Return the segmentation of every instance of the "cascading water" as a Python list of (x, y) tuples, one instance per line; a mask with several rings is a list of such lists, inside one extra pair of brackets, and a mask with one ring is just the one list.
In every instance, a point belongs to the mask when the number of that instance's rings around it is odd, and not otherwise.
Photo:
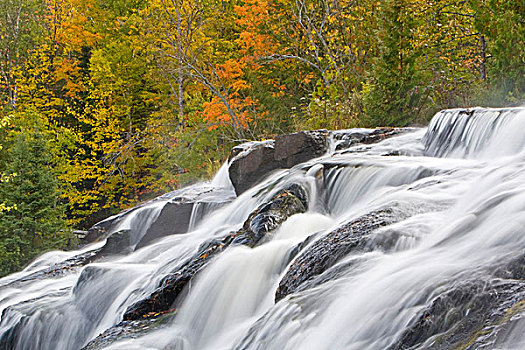
[(485, 159), (517, 153), (521, 151), (525, 145), (525, 140), (522, 136), (522, 131), (525, 126), (525, 119), (518, 114), (523, 114), (523, 108), (487, 109), (476, 108), (467, 111), (459, 109), (442, 111), (435, 116), (428, 127), (429, 131), (425, 136), (426, 154), (431, 156)]
[[(166, 195), (123, 216), (112, 230), (133, 226), (132, 244), (134, 248), (166, 203), (198, 192), (198, 198), (214, 198), (213, 204), (194, 204), (188, 232), (166, 236), (125, 255), (114, 255), (92, 258), (105, 242), (96, 243), (76, 252), (54, 252), (43, 255), (22, 272), (0, 279), (0, 346), (9, 349), (207, 349), (500, 349), (525, 349), (525, 149), (525, 110), (517, 108), (501, 110), (484, 109), (440, 111), (427, 129), (419, 129), (370, 145), (359, 144), (339, 151), (333, 145), (325, 156), (276, 172), (232, 201), (233, 191), (225, 165), (213, 181)], [(165, 277), (180, 270), (210, 242), (224, 242), (234, 232), (240, 232), (252, 213), (291, 185), (299, 185), (307, 193), (308, 211), (292, 215), (257, 245), (232, 244), (200, 268), (167, 312), (149, 321), (121, 321), (129, 308), (152, 294)], [(80, 256), (93, 259), (58, 272), (48, 269)], [(221, 200), (230, 204), (214, 205)]]

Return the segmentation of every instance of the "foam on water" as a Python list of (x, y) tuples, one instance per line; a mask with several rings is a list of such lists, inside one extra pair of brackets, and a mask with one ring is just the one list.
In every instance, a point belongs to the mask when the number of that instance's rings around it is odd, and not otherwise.
[[(21, 281), (33, 272), (79, 253), (49, 253), (39, 258), (27, 270), (0, 280), (0, 340), (10, 338), (14, 349), (78, 349), (105, 330), (117, 324), (128, 307), (150, 294), (166, 274), (174, 271), (196, 252), (202, 243), (238, 230), (251, 212), (288, 184), (301, 183), (309, 194), (309, 211), (291, 217), (271, 235), (272, 239), (257, 248), (231, 247), (200, 271), (189, 287), (185, 298), (177, 302), (178, 313), (162, 327), (105, 346), (110, 349), (385, 349), (392, 345), (435, 296), (469, 276), (487, 277), (488, 268), (525, 252), (525, 139), (520, 131), (525, 130), (523, 109), (492, 110), (476, 109), (470, 112), (451, 110), (438, 113), (427, 130), (422, 129), (373, 145), (359, 146), (329, 154), (288, 170), (279, 171), (226, 205), (214, 207), (204, 214), (194, 208), (194, 220), (188, 233), (167, 237), (128, 255), (88, 265), (67, 275)], [(353, 251), (325, 272), (326, 281), (274, 302), (275, 290), (289, 263), (289, 252), (309, 236), (319, 239), (344, 223), (375, 210), (395, 204), (413, 211), (415, 215), (375, 231), (365, 249)], [(142, 207), (121, 221), (119, 228), (132, 228), (139, 239), (166, 202), (195, 190), (191, 188), (164, 196)], [(497, 340), (495, 348), (519, 348), (524, 341), (525, 323), (517, 316), (514, 327)], [(232, 187), (225, 164), (212, 182), (202, 186), (223, 188), (218, 195), (231, 200)], [(418, 211), (423, 202), (426, 209)]]

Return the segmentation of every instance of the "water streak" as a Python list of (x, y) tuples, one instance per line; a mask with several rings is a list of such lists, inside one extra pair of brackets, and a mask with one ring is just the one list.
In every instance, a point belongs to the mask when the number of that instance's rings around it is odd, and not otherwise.
[[(435, 116), (427, 129), (420, 129), (371, 145), (355, 145), (339, 151), (333, 144), (327, 155), (287, 170), (282, 170), (235, 198), (225, 163), (213, 181), (169, 193), (123, 216), (117, 228), (134, 230), (133, 242), (137, 243), (168, 201), (195, 199), (189, 232), (166, 237), (125, 256), (109, 258), (63, 274), (37, 278), (35, 274), (76, 255), (98, 249), (104, 242), (71, 253), (55, 252), (44, 254), (23, 271), (0, 280), (0, 343), (10, 349), (79, 349), (105, 330), (118, 324), (128, 307), (151, 294), (163, 277), (179, 268), (207, 241), (223, 237), (239, 229), (254, 209), (291, 184), (300, 184), (308, 193), (309, 211), (291, 217), (262, 245), (252, 249), (243, 246), (231, 247), (213, 259), (193, 280), (184, 297), (176, 302), (177, 313), (160, 326), (100, 346), (109, 349), (386, 349), (395, 345), (436, 297), (469, 281), (493, 281), (493, 269), (522, 255), (525, 250), (525, 145), (525, 113), (521, 108), (500, 110), (484, 109), (442, 111)], [(310, 243), (301, 245), (303, 251), (346, 223), (379, 209), (395, 206), (411, 212), (404, 219), (371, 232), (362, 245), (310, 281), (309, 285), (274, 303), (275, 289), (292, 262), (289, 255), (308, 237)], [(525, 341), (525, 324), (522, 311), (514, 313), (512, 327), (489, 342), (495, 348), (519, 348)], [(432, 336), (413, 348), (429, 348), (437, 338)]]

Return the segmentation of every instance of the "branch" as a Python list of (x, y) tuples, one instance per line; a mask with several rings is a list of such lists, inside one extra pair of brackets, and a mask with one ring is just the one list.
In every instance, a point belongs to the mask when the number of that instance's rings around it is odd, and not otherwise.
[(261, 62), (264, 63), (268, 63), (290, 59), (292, 59), (300, 61), (309, 65), (317, 70), (322, 73), (324, 73), (327, 69), (323, 69), (316, 64), (307, 59), (304, 58), (296, 55), (284, 55), (275, 54), (268, 56), (264, 56), (259, 59), (264, 60), (268, 61), (266, 62)]

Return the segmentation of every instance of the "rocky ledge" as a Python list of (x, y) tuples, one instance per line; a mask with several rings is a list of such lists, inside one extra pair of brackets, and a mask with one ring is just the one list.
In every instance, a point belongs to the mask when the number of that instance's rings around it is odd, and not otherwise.
[(123, 340), (136, 338), (142, 335), (149, 330), (153, 328), (159, 328), (167, 324), (173, 315), (174, 314), (168, 313), (162, 314), (158, 313), (153, 317), (146, 319), (131, 321), (123, 321), (116, 325), (106, 330), (82, 348), (82, 350), (95, 350), (102, 349), (110, 345), (114, 342)]
[[(247, 142), (233, 148), (230, 153), (228, 174), (235, 193), (228, 189), (218, 189), (197, 184), (172, 192), (103, 220), (91, 227), (83, 240), (84, 244), (107, 239), (107, 243), (101, 250), (97, 258), (128, 253), (152, 243), (165, 236), (188, 232), (192, 216), (199, 212), (205, 213), (228, 203), (237, 195), (241, 194), (263, 179), (274, 170), (290, 168), (298, 164), (323, 155), (330, 149), (337, 151), (359, 144), (371, 144), (406, 131), (408, 129), (381, 128), (379, 129), (354, 129), (334, 131), (319, 130), (280, 135), (273, 140)], [(145, 228), (145, 232), (134, 232), (138, 229), (131, 227), (121, 227), (134, 216), (139, 218), (154, 217), (149, 226)], [(163, 203), (158, 214), (154, 214), (156, 203)]]
[[(391, 206), (375, 210), (348, 222), (319, 238), (312, 244), (308, 246), (296, 257), (281, 280), (277, 289), (275, 297), (276, 302), (280, 300), (289, 294), (310, 288), (323, 281), (323, 278), (315, 279), (352, 252), (365, 250), (376, 231), (380, 228), (406, 219), (413, 215), (437, 209), (436, 208), (423, 205), (417, 206), (408, 206), (402, 203), (393, 203)], [(328, 280), (335, 276), (329, 276)]]
[(525, 315), (525, 254), (503, 263), (498, 267), (474, 276), (463, 276), (460, 282), (447, 285), (436, 295), (431, 296), (429, 301), (412, 321), (396, 343), (388, 349), (395, 350), (420, 348), (441, 350), (450, 349), (503, 349), (508, 348), (504, 345), (506, 333), (518, 322), (523, 322)]
[(188, 284), (195, 276), (201, 270), (216, 256), (230, 246), (239, 245), (254, 247), (262, 243), (266, 237), (292, 215), (305, 212), (307, 208), (307, 195), (305, 190), (298, 185), (292, 185), (287, 188), (277, 192), (269, 202), (265, 203), (252, 212), (244, 223), (241, 229), (222, 238), (211, 240), (202, 244), (197, 253), (176, 270), (164, 277), (155, 290), (151, 295), (128, 308), (123, 317), (125, 321), (148, 318), (157, 313), (171, 310), (175, 302), (182, 294)]
[(278, 169), (287, 169), (309, 160), (324, 155), (331, 147), (333, 151), (339, 151), (357, 144), (368, 144), (375, 143), (406, 131), (409, 129), (391, 128), (380, 128), (378, 129), (354, 129), (334, 131), (321, 130), (311, 131), (304, 131), (296, 133), (277, 136), (274, 140), (269, 140), (257, 142), (247, 142), (235, 147), (231, 151), (229, 158), (230, 165), (229, 170), (229, 176), (238, 196), (266, 177), (271, 172)]

